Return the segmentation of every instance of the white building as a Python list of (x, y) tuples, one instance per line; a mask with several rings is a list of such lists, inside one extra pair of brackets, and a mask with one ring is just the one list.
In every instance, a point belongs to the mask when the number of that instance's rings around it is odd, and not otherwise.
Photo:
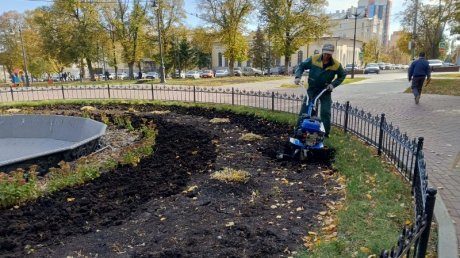
[[(290, 63), (287, 67), (293, 67), (314, 54), (315, 50), (321, 52), (322, 46), (327, 43), (333, 44), (335, 47), (334, 58), (341, 62), (342, 65), (351, 64), (353, 59), (353, 38), (331, 37), (324, 37), (310, 44), (301, 46), (294, 54), (292, 54)], [(228, 59), (224, 56), (225, 48), (221, 43), (217, 42), (213, 44), (212, 53), (212, 68), (214, 69), (218, 67), (228, 67)], [(359, 65), (361, 64), (361, 60), (359, 60), (359, 54), (361, 51), (363, 44), (362, 40), (356, 40), (355, 55), (355, 63)], [(276, 66), (285, 66), (284, 56), (280, 56), (279, 58), (275, 59), (274, 64)], [(240, 62), (236, 62), (234, 67), (240, 67), (251, 66), (251, 60)]]
[[(347, 10), (337, 11), (334, 13), (330, 13), (329, 16), (331, 19), (331, 27), (328, 34), (332, 37), (336, 37), (349, 38), (353, 39), (354, 35), (355, 25), (355, 21), (354, 17), (350, 14), (356, 13), (356, 8), (352, 7)], [(372, 39), (378, 39), (380, 43), (383, 35), (383, 22), (380, 20), (374, 17), (371, 18), (365, 17), (364, 12), (358, 12), (359, 15), (356, 22), (356, 39), (364, 42), (368, 42)]]

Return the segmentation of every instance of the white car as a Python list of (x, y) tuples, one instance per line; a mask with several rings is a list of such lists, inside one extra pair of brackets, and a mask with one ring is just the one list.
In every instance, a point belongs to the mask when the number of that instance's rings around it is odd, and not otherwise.
[(185, 78), (191, 78), (196, 79), (200, 78), (200, 72), (198, 71), (190, 71), (185, 74)]
[(222, 70), (216, 70), (215, 77), (224, 77), (229, 76), (229, 72), (228, 70), (224, 70), (220, 69)]
[(159, 78), (159, 76), (157, 72), (147, 72), (144, 78), (149, 79), (155, 79)]
[(128, 74), (124, 72), (120, 73), (117, 74), (118, 79), (124, 80), (128, 78)]
[(441, 60), (437, 59), (430, 59), (429, 61), (428, 59), (429, 66), (432, 67), (440, 67), (444, 66), (443, 62)]

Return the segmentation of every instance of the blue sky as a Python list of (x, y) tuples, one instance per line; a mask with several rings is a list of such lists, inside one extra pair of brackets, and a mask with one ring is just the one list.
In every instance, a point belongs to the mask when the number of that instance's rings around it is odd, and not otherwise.
[[(41, 6), (50, 4), (51, 0), (0, 0), (0, 13), (11, 10), (15, 10), (19, 12), (23, 12), (27, 10), (33, 9)], [(196, 26), (203, 25), (203, 21), (202, 21), (192, 15), (197, 13), (197, 9), (196, 7), (199, 0), (184, 0), (185, 5), (185, 9), (188, 13), (187, 24), (191, 26)], [(400, 29), (397, 14), (403, 10), (403, 0), (392, 0), (393, 4), (391, 12), (391, 17), (390, 32)], [(353, 5), (357, 5), (357, 0), (348, 1), (340, 0), (328, 0), (329, 6), (328, 4), (327, 11), (333, 12), (336, 10), (344, 10), (348, 8)]]

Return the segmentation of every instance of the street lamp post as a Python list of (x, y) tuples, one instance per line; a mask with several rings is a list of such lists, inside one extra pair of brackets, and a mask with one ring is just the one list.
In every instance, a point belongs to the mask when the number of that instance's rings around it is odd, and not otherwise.
[(162, 41), (160, 25), (160, 19), (161, 9), (159, 3), (155, 0), (153, 0), (153, 8), (157, 10), (157, 24), (159, 41), (160, 57), (161, 66), (160, 69), (160, 83), (165, 83), (165, 70), (163, 54)]
[(25, 74), (26, 86), (28, 87), (30, 86), (29, 75), (28, 77), (27, 62), (26, 55), (23, 40), (21, 27), (20, 29), (19, 27), (19, 31), (21, 43), (22, 48), (23, 62), (24, 70)]
[[(352, 63), (352, 70), (351, 77), (353, 80), (354, 76), (355, 60), (355, 56), (356, 38), (356, 34), (357, 22), (357, 18), (362, 14), (358, 14), (356, 10), (355, 13), (350, 14), (354, 17), (354, 28), (353, 45)], [(348, 19), (348, 16), (345, 18)]]

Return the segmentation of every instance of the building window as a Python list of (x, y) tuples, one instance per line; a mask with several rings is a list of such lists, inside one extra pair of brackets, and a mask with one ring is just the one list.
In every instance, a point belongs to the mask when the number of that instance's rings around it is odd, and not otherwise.
[(222, 59), (222, 53), (219, 52), (218, 55), (218, 67), (222, 67), (222, 62), (223, 64)]
[(298, 51), (297, 55), (298, 54), (297, 60), (298, 58), (297, 63), (298, 64), (300, 64), (302, 62), (303, 58), (303, 51)]
[(277, 58), (279, 59), (276, 59), (276, 66), (280, 66), (281, 60), (281, 58)]
[(238, 67), (241, 67), (242, 65), (241, 61), (238, 61)]
[(224, 61), (225, 61), (225, 67), (228, 67), (228, 59), (226, 57)]

